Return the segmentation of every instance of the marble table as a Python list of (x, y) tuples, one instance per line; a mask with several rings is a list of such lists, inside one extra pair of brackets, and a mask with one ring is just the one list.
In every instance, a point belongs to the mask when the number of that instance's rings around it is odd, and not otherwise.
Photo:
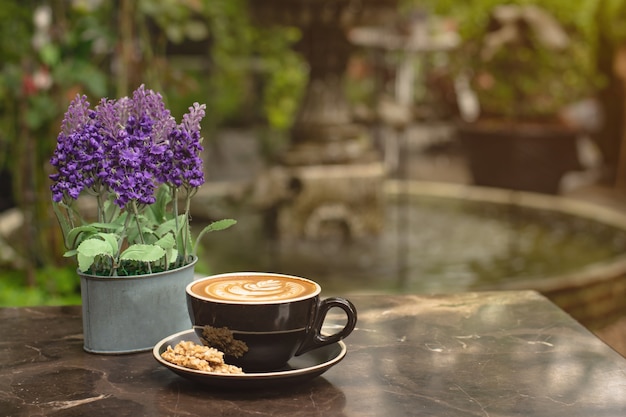
[(156, 362), (150, 352), (116, 356), (93, 355), (82, 351), (80, 307), (0, 308), (0, 416), (181, 416), (200, 415), (223, 416), (479, 416), (622, 417), (626, 415), (626, 360), (541, 295), (533, 291), (473, 293), (439, 296), (409, 295), (356, 295), (350, 297), (360, 311), (357, 329), (346, 340), (348, 352), (344, 360), (319, 377), (296, 385), (248, 390), (227, 390), (198, 385), (173, 373)]

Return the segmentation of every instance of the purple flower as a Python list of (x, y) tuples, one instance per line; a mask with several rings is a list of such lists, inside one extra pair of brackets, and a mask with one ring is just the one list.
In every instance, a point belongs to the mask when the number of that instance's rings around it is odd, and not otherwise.
[(169, 136), (169, 153), (171, 157), (164, 161), (161, 180), (176, 188), (183, 186), (187, 188), (196, 188), (200, 186), (204, 183), (204, 177), (200, 153), (203, 149), (195, 135), (190, 134), (185, 130), (180, 128), (171, 132)]
[(76, 200), (83, 190), (91, 188), (95, 190), (99, 184), (98, 176), (104, 156), (102, 145), (103, 140), (98, 127), (98, 123), (94, 120), (95, 114), (89, 107), (86, 97), (77, 96), (70, 105), (63, 121), (63, 128), (57, 139), (57, 146), (50, 161), (52, 166), (57, 169), (57, 173), (50, 175), (53, 182), (51, 189), (54, 202), (61, 202), (66, 196)]
[(88, 124), (90, 121), (90, 105), (85, 95), (81, 96), (77, 95), (75, 99), (70, 104), (63, 120), (62, 125), (62, 134), (68, 135), (72, 132), (81, 128)]
[(205, 106), (195, 103), (184, 116), (181, 124), (177, 125), (169, 110), (165, 106), (162, 96), (142, 86), (133, 92), (132, 98), (127, 97), (116, 100), (102, 99), (94, 110), (90, 110), (90, 105), (85, 96), (77, 96), (68, 107), (51, 161), (57, 172), (51, 175), (53, 200), (58, 202), (67, 197), (75, 199), (87, 188), (98, 194), (104, 186), (107, 192), (113, 193), (115, 203), (122, 208), (132, 201), (142, 204), (154, 204), (156, 188), (164, 182), (174, 187), (196, 188), (204, 182), (201, 154), (200, 123), (205, 114)]
[(169, 137), (169, 151), (165, 160), (161, 180), (175, 187), (197, 188), (204, 183), (204, 175), (202, 161), (200, 156), (203, 149), (201, 144), (202, 138), (200, 134), (200, 123), (205, 114), (205, 105), (194, 104), (190, 109), (188, 113), (184, 115), (182, 123), (170, 132)]
[(151, 204), (155, 201), (154, 194), (155, 190), (158, 185), (156, 181), (157, 165), (150, 155), (152, 146), (152, 122), (146, 115), (139, 120), (131, 115), (126, 121), (125, 129), (117, 129), (106, 140), (106, 167), (101, 173), (101, 177), (104, 183), (115, 195), (115, 203), (122, 208), (131, 201), (136, 201), (141, 204)]
[[(205, 115), (205, 105), (194, 103), (179, 125), (166, 107), (161, 95), (141, 85), (131, 96), (113, 100), (104, 98), (92, 109), (85, 96), (78, 96), (70, 103), (57, 138), (57, 144), (50, 161), (54, 171), (50, 176), (52, 197), (55, 202), (65, 201), (68, 206), (55, 207), (69, 253), (78, 255), (79, 269), (104, 276), (116, 276), (149, 273), (187, 265), (195, 252), (191, 242), (189, 204), (196, 188), (203, 184), (201, 121)], [(97, 222), (89, 223), (79, 216), (74, 216), (70, 200), (77, 199), (84, 191), (97, 196), (98, 207)], [(111, 258), (111, 251), (99, 249), (93, 239), (101, 239), (121, 250)], [(174, 197), (179, 188), (184, 188), (186, 201), (181, 205), (171, 202), (169, 197)], [(163, 245), (174, 238), (175, 248)], [(92, 226), (74, 233), (81, 224)]]
[(166, 140), (168, 135), (176, 126), (175, 120), (168, 109), (166, 108), (161, 95), (149, 89), (146, 90), (142, 84), (138, 89), (134, 91), (132, 99), (129, 104), (130, 114), (140, 119), (142, 116), (146, 116), (151, 122), (152, 136), (153, 143), (157, 144)]

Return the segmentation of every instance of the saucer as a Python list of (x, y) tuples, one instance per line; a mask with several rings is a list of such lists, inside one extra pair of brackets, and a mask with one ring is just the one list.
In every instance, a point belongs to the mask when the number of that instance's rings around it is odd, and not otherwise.
[(190, 329), (168, 336), (156, 344), (153, 349), (153, 356), (159, 363), (179, 375), (195, 382), (218, 387), (239, 388), (264, 388), (276, 385), (299, 383), (317, 377), (342, 360), (345, 356), (347, 351), (345, 343), (341, 341), (315, 349), (293, 358), (281, 369), (269, 372), (260, 372), (240, 374), (224, 374), (195, 370), (176, 365), (165, 360), (160, 355), (170, 346), (174, 346), (181, 341), (192, 341), (201, 345), (201, 343), (194, 330)]

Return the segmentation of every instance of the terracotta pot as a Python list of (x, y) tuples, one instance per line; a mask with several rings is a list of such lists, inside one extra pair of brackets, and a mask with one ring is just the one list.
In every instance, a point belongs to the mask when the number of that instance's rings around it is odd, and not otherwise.
[(457, 134), (465, 152), (473, 179), (476, 185), (550, 194), (558, 193), (561, 179), (566, 172), (582, 169), (577, 152), (577, 143), (578, 132), (560, 125), (552, 124), (530, 124), (526, 125), (478, 122), (470, 124), (462, 124), (457, 127)]
[(122, 277), (104, 277), (84, 274), (80, 272), (84, 345), (84, 350), (92, 353), (107, 354), (118, 354), (148, 351), (160, 340), (172, 334), (191, 328), (191, 324), (186, 303), (185, 287), (194, 279), (194, 269), (197, 258), (192, 263), (177, 269), (153, 274)]

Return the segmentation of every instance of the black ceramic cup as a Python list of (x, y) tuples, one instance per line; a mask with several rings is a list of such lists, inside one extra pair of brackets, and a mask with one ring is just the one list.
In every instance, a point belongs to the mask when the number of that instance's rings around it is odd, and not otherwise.
[[(299, 277), (281, 274), (254, 272), (239, 272), (216, 275), (199, 279), (186, 286), (186, 294), (189, 313), (195, 332), (205, 344), (225, 352), (225, 362), (242, 367), (245, 372), (266, 372), (283, 368), (290, 359), (316, 348), (337, 342), (350, 334), (356, 325), (357, 313), (353, 303), (341, 297), (320, 298), (321, 288), (316, 282)], [(346, 323), (340, 331), (329, 335), (322, 333), (322, 326), (329, 310), (337, 307), (344, 311), (347, 318)]]

